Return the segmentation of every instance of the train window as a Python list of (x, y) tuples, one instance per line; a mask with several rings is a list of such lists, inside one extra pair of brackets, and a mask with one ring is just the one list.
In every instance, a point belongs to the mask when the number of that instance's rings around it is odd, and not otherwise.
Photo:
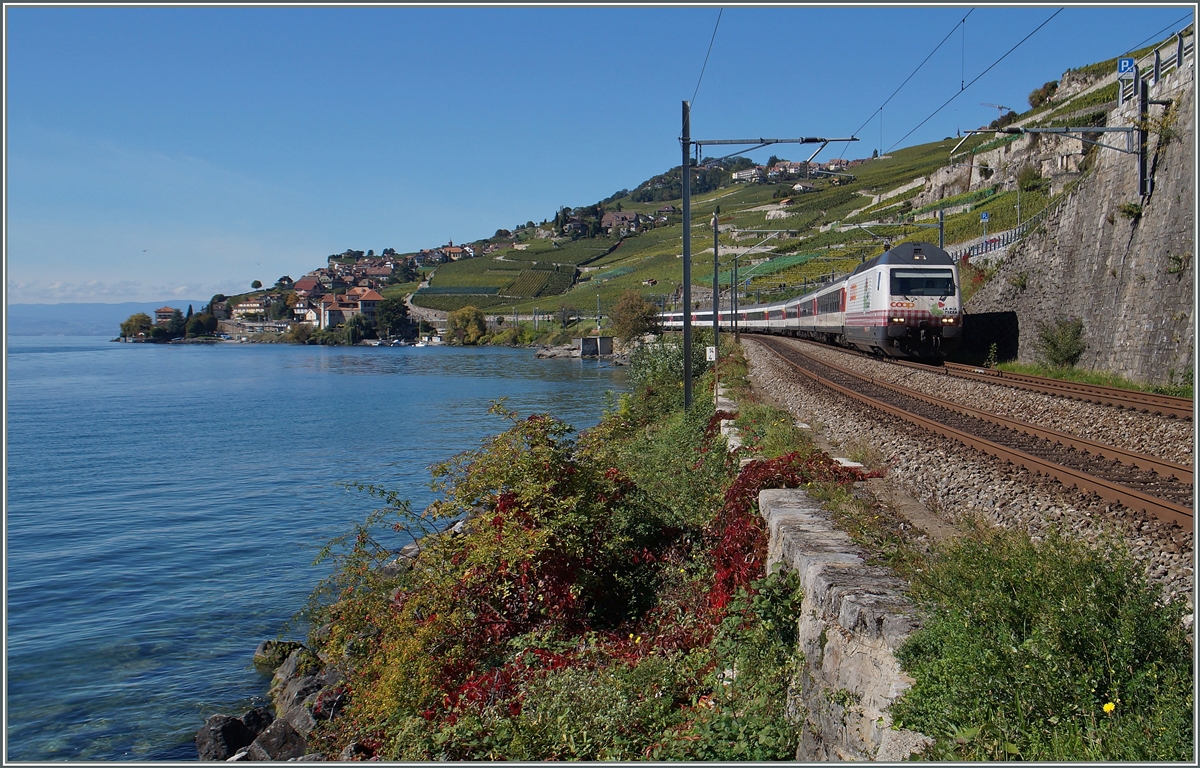
[(950, 296), (955, 295), (955, 288), (952, 270), (928, 270), (894, 269), (891, 274), (891, 294), (902, 296)]
[(828, 313), (841, 311), (841, 303), (842, 291), (833, 291), (817, 298), (817, 307), (818, 313)]

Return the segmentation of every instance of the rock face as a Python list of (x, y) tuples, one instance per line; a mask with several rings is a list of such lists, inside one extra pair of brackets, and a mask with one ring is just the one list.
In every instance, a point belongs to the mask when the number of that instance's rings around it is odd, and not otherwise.
[[(1067, 316), (1083, 319), (1086, 348), (1079, 366), (1112, 372), (1134, 380), (1158, 384), (1176, 383), (1193, 368), (1194, 298), (1194, 68), (1190, 65), (1168, 73), (1149, 89), (1151, 100), (1172, 100), (1173, 124), (1148, 131), (1147, 167), (1154, 185), (1150, 196), (1139, 195), (1137, 157), (1107, 149), (1096, 150), (1094, 170), (1035, 231), (1011, 247), (996, 276), (980, 289), (966, 307), (969, 314), (1015, 311), (1019, 327), (1019, 361), (1036, 362), (1035, 344), (1039, 322)], [(1109, 113), (1108, 126), (1132, 126), (1138, 118), (1136, 100)], [(1151, 106), (1150, 122), (1162, 121), (1164, 106)], [(1104, 142), (1123, 146), (1123, 137)]]

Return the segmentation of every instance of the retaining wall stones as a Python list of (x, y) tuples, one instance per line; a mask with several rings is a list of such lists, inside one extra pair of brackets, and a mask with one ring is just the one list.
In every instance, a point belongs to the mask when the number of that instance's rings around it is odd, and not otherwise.
[[(1194, 320), (1194, 65), (1190, 61), (1181, 69), (1169, 73), (1150, 89), (1150, 99), (1174, 101), (1174, 121), (1165, 132), (1156, 124), (1149, 133), (1147, 165), (1155, 186), (1149, 196), (1139, 195), (1137, 157), (1110, 149), (1097, 149), (1094, 160), (1095, 168), (1040, 227), (1010, 249), (997, 274), (966, 305), (967, 314), (1012, 311), (1019, 317), (1019, 361), (1036, 362), (1037, 323), (1069, 316), (1083, 319), (1086, 347), (1080, 367), (1109, 371), (1137, 381), (1162, 384), (1179, 381), (1193, 366)], [(1134, 101), (1109, 113), (1108, 126), (1133, 125), (1138, 117)], [(1161, 120), (1165, 108), (1153, 105), (1150, 122)], [(1109, 134), (1106, 143), (1123, 146), (1123, 135)]]
[(828, 514), (802, 490), (762, 490), (758, 504), (769, 529), (768, 567), (780, 562), (800, 576), (804, 594), (797, 638), (805, 659), (798, 689), (793, 687), (789, 708), (803, 717), (801, 742), (795, 759), (803, 761), (852, 760), (899, 761), (920, 750), (932, 740), (917, 732), (893, 729), (888, 707), (914, 682), (901, 671), (894, 649), (918, 626), (913, 607), (903, 595), (904, 583), (885, 568), (868, 566), (847, 534), (833, 527)]

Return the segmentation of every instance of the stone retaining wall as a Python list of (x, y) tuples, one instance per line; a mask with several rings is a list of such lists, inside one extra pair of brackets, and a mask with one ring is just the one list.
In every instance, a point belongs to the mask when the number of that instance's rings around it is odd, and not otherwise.
[(867, 566), (850, 536), (832, 526), (828, 512), (801, 490), (762, 490), (758, 503), (769, 530), (768, 568), (780, 562), (800, 576), (804, 594), (797, 638), (805, 659), (798, 689), (793, 689), (788, 707), (803, 716), (802, 735), (796, 758), (802, 761), (852, 760), (899, 761), (920, 750), (931, 740), (917, 732), (893, 729), (888, 707), (914, 682), (901, 671), (894, 649), (917, 627), (913, 606), (903, 596), (904, 583), (886, 568)]

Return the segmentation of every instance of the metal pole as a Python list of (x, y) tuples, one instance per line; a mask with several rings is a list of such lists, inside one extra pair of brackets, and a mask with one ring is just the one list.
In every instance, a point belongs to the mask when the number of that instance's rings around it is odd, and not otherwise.
[(740, 344), (740, 326), (738, 312), (739, 297), (738, 284), (738, 256), (735, 256), (731, 284), (731, 302), (733, 309), (733, 322), (734, 338), (735, 344)]
[(681, 173), (682, 177), (683, 237), (683, 340), (684, 352), (683, 369), (684, 403), (685, 409), (690, 409), (692, 404), (691, 317), (692, 311), (690, 286), (691, 280), (690, 191), (690, 159), (691, 149), (690, 126), (690, 102), (682, 101), (682, 158)]
[(719, 350), (719, 274), (718, 253), (719, 245), (718, 241), (719, 229), (719, 207), (715, 209), (712, 217), (713, 233), (713, 250), (714, 254), (713, 263), (714, 268), (712, 309), (713, 313), (712, 321), (714, 346)]
[(1133, 69), (1134, 75), (1135, 96), (1138, 100), (1139, 126), (1137, 130), (1139, 194), (1144, 197), (1151, 193), (1152, 184), (1148, 174), (1147, 163), (1147, 132), (1145, 128), (1148, 116), (1148, 85), (1142, 78), (1137, 66)]
[(944, 249), (944, 208), (939, 210), (939, 219), (938, 223), (939, 235), (939, 240), (938, 244), (939, 248)]

